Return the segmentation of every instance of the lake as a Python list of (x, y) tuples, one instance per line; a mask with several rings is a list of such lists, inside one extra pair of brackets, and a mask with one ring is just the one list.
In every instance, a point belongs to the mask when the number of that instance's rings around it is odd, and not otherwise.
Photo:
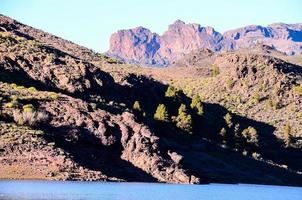
[(264, 185), (230, 184), (189, 185), (162, 184), (150, 183), (113, 183), (91, 182), (36, 181), (8, 181), (4, 180), (0, 182), (0, 199), (3, 200), (83, 200), (165, 200), (196, 200), (200, 199), (205, 200), (218, 200), (222, 199), (227, 200), (261, 200), (302, 200), (302, 187), (265, 186)]

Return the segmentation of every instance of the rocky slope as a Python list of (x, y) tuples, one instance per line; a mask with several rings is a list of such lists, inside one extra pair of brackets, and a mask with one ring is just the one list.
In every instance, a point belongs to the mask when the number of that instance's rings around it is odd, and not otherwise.
[[(230, 106), (231, 101), (225, 97), (226, 102), (221, 101), (225, 78), (228, 73), (234, 78), (232, 91), (226, 90), (228, 94), (235, 93), (242, 94), (243, 102), (251, 97), (240, 88), (246, 78), (249, 88), (262, 80), (268, 82), (267, 88), (263, 88), (263, 97), (268, 96), (270, 88), (278, 82), (287, 99), (280, 100), (283, 106), (292, 105), (298, 113), (301, 97), (292, 92), (301, 77), (300, 68), (283, 60), (268, 56), (237, 54), (226, 53), (219, 56), (210, 51), (201, 51), (195, 55), (197, 63), (193, 68), (190, 61), (187, 68), (172, 67), (164, 69), (144, 68), (120, 63), (103, 56), (100, 61), (93, 58), (99, 55), (81, 53), (81, 48), (62, 39), (57, 40), (46, 33), (34, 29), (35, 33), (29, 36), (26, 31), (21, 34), (18, 27), (19, 23), (1, 15), (0, 20), (0, 97), (1, 102), (0, 123), (0, 178), (70, 180), (131, 181), (165, 182), (172, 183), (204, 183), (211, 182), (275, 184), (284, 185), (302, 185), (301, 141), (299, 138), (300, 124), (294, 124), (294, 117), (289, 118), (285, 109), (276, 116), (281, 122), (268, 122), (276, 112), (272, 110), (262, 118), (242, 113)], [(278, 134), (278, 125), (286, 123), (287, 118), (291, 124), (293, 140), (286, 144)], [(208, 96), (203, 95), (203, 101), (199, 105), (203, 112), (198, 112), (191, 106), (193, 95), (201, 95), (208, 92)], [(160, 104), (167, 105), (167, 119), (163, 120), (153, 117)], [(257, 142), (251, 142), (249, 130), (256, 130)], [(219, 75), (212, 76), (212, 64), (218, 67)], [(199, 66), (202, 59), (207, 59), (209, 65)], [(69, 44), (74, 46), (70, 49), (63, 48)], [(264, 104), (265, 100), (261, 100), (260, 112)], [(184, 92), (168, 86), (182, 88)], [(226, 134), (219, 134), (224, 127)], [(186, 88), (194, 83), (194, 89)], [(24, 30), (33, 30), (23, 25)], [(179, 110), (186, 108), (180, 115)], [(255, 73), (254, 66), (259, 67)], [(271, 73), (275, 79), (270, 79)]]
[(196, 50), (205, 48), (216, 52), (234, 50), (246, 47), (251, 47), (259, 43), (270, 46), (281, 52), (291, 55), (300, 55), (302, 51), (301, 49), (302, 45), (302, 24), (284, 24), (280, 23), (276, 24), (272, 24), (266, 27), (254, 25), (228, 31), (223, 34), (216, 31), (211, 27), (202, 27), (198, 24), (186, 24), (178, 19), (176, 22), (169, 26), (168, 30), (161, 36), (147, 29), (142, 27), (126, 30), (120, 30), (112, 35), (110, 41), (110, 47), (108, 54), (125, 60), (129, 62), (135, 62), (149, 65), (166, 66), (182, 58), (184, 55)]

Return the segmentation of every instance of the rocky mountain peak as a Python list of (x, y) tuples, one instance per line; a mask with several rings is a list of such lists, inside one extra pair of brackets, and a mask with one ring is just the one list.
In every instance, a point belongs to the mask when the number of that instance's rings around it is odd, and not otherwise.
[(179, 20), (176, 20), (173, 24), (169, 25), (168, 29), (171, 30), (176, 30), (185, 26), (187, 24), (183, 21), (178, 19)]
[(186, 23), (180, 20), (176, 20), (173, 24), (169, 25), (168, 30), (161, 36), (142, 27), (128, 30), (132, 34), (113, 34), (110, 46), (109, 54), (123, 59), (127, 61), (150, 65), (165, 66), (175, 62), (179, 59), (183, 58), (185, 54), (189, 53), (196, 50), (205, 48), (216, 52), (234, 50), (241, 48), (253, 47), (258, 44), (268, 45), (281, 52), (291, 55), (298, 55), (302, 53), (302, 24), (294, 24), (276, 23), (268, 26), (252, 25), (228, 31), (223, 34), (218, 32), (212, 27), (207, 26), (205, 27), (195, 23)]

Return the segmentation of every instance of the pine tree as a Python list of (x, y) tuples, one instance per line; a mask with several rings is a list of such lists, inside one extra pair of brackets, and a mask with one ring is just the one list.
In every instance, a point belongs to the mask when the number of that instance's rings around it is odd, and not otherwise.
[(224, 128), (222, 128), (219, 133), (220, 137), (221, 136), (223, 144), (224, 143), (226, 143), (227, 138), (226, 129)]
[(203, 106), (201, 101), (199, 97), (200, 96), (194, 95), (191, 102), (191, 105), (190, 105), (192, 109), (195, 109), (197, 114), (201, 116), (203, 115)]
[(165, 122), (169, 121), (169, 117), (167, 109), (165, 105), (163, 104), (159, 104), (154, 115), (154, 119), (161, 121), (167, 121)]
[(139, 101), (135, 101), (133, 105), (133, 110), (140, 112), (142, 111)]
[(245, 129), (242, 131), (242, 135), (246, 138), (249, 143), (252, 143), (258, 145), (259, 140), (258, 139), (258, 135), (257, 130), (253, 127), (249, 126), (249, 127)]
[(233, 124), (232, 121), (232, 117), (230, 113), (227, 113), (224, 117), (224, 119), (228, 127), (231, 128)]
[(291, 142), (291, 126), (288, 124), (286, 124), (283, 129), (283, 139), (286, 147), (289, 147)]
[(177, 127), (191, 134), (192, 134), (192, 118), (190, 114), (189, 115), (185, 105), (183, 104), (182, 103), (178, 110), (178, 116), (175, 118), (176, 124)]
[(177, 96), (179, 92), (180, 91), (175, 88), (176, 87), (170, 86), (168, 86), (168, 87), (165, 93), (165, 97), (172, 97), (173, 98)]

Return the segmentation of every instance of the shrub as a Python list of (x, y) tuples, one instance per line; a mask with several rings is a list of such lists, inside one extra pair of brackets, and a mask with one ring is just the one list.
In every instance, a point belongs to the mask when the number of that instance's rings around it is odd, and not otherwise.
[(297, 95), (302, 96), (302, 83), (298, 86), (294, 87), (294, 91)]
[(10, 96), (10, 97), (12, 101), (13, 102), (17, 102), (18, 100), (18, 96), (14, 95)]
[(259, 92), (256, 92), (253, 97), (253, 99), (255, 103), (259, 103), (260, 101), (260, 96)]
[(18, 86), (14, 89), (19, 90), (25, 89), (25, 87), (23, 86)]
[(278, 102), (271, 99), (268, 100), (268, 104), (271, 108), (276, 109), (280, 108), (279, 107), (279, 103)]
[(159, 104), (154, 115), (154, 119), (161, 121), (167, 121), (165, 122), (169, 121), (169, 117), (167, 109), (165, 105), (163, 104)]
[(199, 97), (200, 96), (194, 95), (191, 102), (190, 107), (193, 109), (195, 109), (197, 114), (201, 116), (202, 116), (204, 112), (203, 111), (203, 106), (201, 101)]
[(242, 135), (247, 139), (247, 142), (252, 143), (258, 145), (259, 140), (258, 139), (258, 135), (257, 130), (253, 127), (249, 126), (249, 127), (245, 129), (242, 131)]
[(33, 93), (37, 91), (35, 87), (29, 87), (28, 90), (29, 92)]
[(136, 111), (141, 112), (142, 111), (139, 101), (135, 101), (133, 105), (133, 110)]
[(9, 102), (5, 104), (5, 107), (8, 108), (13, 108), (15, 104), (13, 102)]
[(48, 96), (52, 99), (54, 100), (58, 98), (58, 94), (54, 92), (48, 92)]
[(230, 113), (227, 113), (224, 117), (224, 119), (228, 127), (231, 128), (233, 124), (232, 121), (232, 117)]
[(17, 110), (18, 111), (14, 111), (13, 114), (14, 121), (19, 125), (24, 125), (26, 124), (32, 126), (38, 125), (40, 123), (44, 122), (48, 119), (48, 115), (44, 112), (38, 112), (40, 111), (34, 112), (21, 112)]
[(192, 133), (192, 118), (190, 114), (189, 115), (186, 108), (187, 107), (183, 104), (182, 103), (178, 110), (178, 115), (175, 119), (176, 123), (176, 126), (181, 129), (188, 132), (188, 133)]
[(280, 87), (278, 85), (274, 85), (273, 88), (273, 94), (274, 96), (278, 96), (280, 92)]
[(220, 72), (218, 67), (216, 65), (212, 65), (211, 72), (213, 77), (217, 76), (217, 74), (218, 76)]
[(23, 106), (23, 111), (26, 112), (32, 112), (34, 108), (32, 104), (27, 104)]
[(15, 89), (17, 88), (17, 84), (13, 83), (9, 85), (11, 86), (11, 87)]
[(231, 90), (233, 87), (233, 80), (232, 79), (228, 79), (226, 82), (226, 85), (227, 89)]
[(96, 110), (97, 108), (97, 104), (95, 103), (90, 103), (91, 108), (92, 110)]

